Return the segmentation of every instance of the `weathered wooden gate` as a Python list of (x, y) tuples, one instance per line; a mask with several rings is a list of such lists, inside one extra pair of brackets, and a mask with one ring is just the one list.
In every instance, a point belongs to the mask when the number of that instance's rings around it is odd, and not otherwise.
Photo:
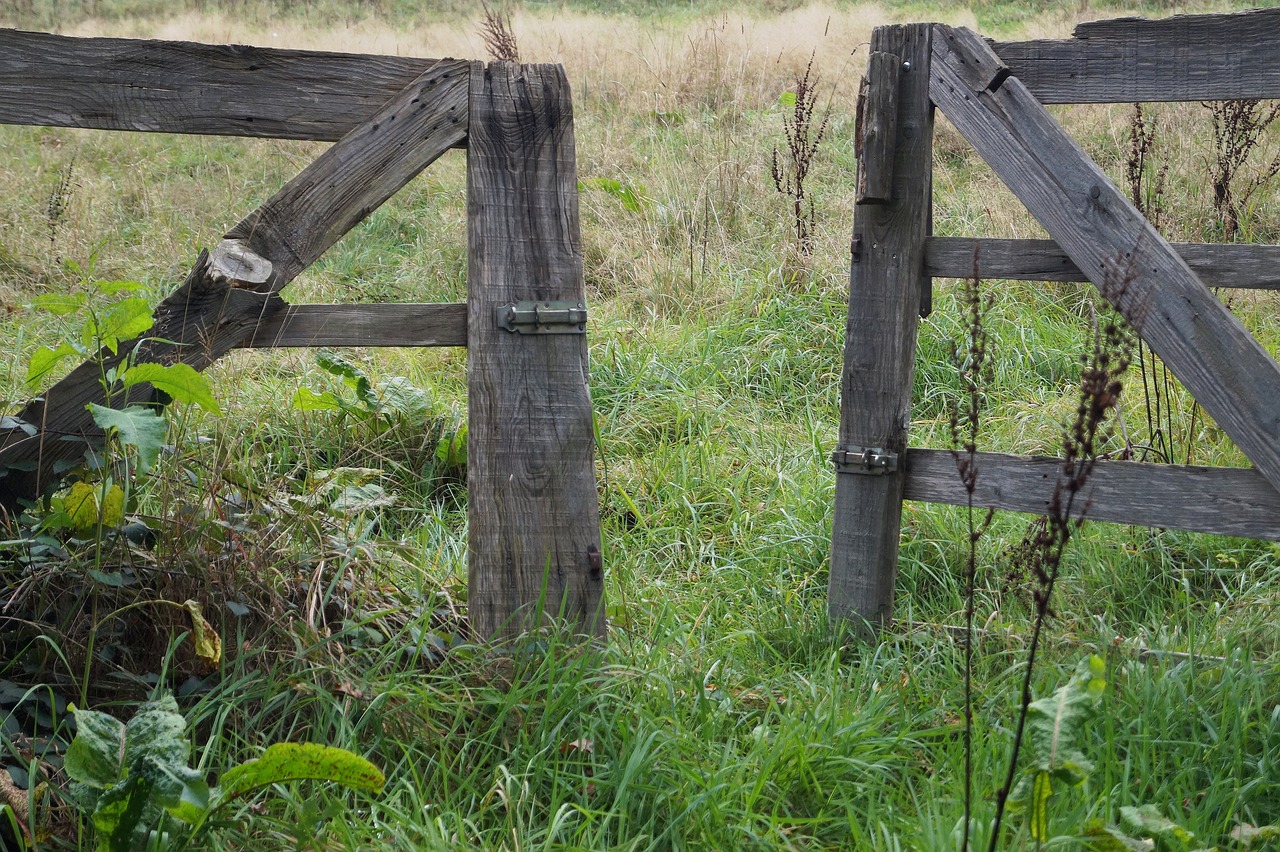
[[(469, 617), (480, 638), (504, 637), (558, 615), (580, 634), (604, 635), (603, 584), (591, 407), (587, 384), (585, 311), (571, 99), (560, 66), (420, 59), (119, 39), (82, 39), (0, 29), (0, 123), (337, 141), (326, 152), (198, 258), (186, 281), (156, 309), (154, 328), (138, 344), (139, 359), (204, 368), (233, 348), (273, 346), (468, 346)], [(359, 222), (451, 147), (467, 148), (468, 300), (458, 305), (288, 306), (279, 295), (286, 285)], [(10, 508), (46, 489), (58, 459), (79, 455), (83, 446), (58, 439), (67, 435), (101, 438), (85, 406), (103, 400), (97, 362), (80, 366), (18, 415), (38, 432), (16, 429), (0, 434), (0, 466), (28, 467), (0, 479), (0, 503)], [(133, 400), (153, 398), (154, 390), (137, 386)]]
[[(865, 95), (842, 398), (829, 598), (831, 615), (880, 626), (891, 618), (903, 498), (964, 505), (969, 500), (950, 451), (907, 448), (918, 317), (928, 312), (932, 277), (1092, 281), (1252, 462), (1255, 469), (1223, 469), (1099, 461), (1078, 505), (1093, 519), (1280, 540), (1280, 367), (1205, 285), (1280, 289), (1280, 246), (1168, 244), (1061, 128), (1042, 104), (1280, 98), (1280, 8), (1224, 15), (1181, 16), (1163, 20), (1122, 19), (1081, 24), (1072, 39), (992, 45), (970, 31), (932, 24), (880, 27), (873, 34)], [(1052, 240), (980, 240), (931, 236), (933, 107), (938, 107), (1052, 236)], [(1049, 507), (1060, 461), (980, 452), (975, 506), (1042, 513)]]

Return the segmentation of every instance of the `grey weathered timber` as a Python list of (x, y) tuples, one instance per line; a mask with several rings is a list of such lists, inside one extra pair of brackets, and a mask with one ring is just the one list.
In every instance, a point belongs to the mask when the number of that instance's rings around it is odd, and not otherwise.
[[(469, 68), (450, 62), (433, 67), (399, 93), (369, 121), (344, 137), (228, 233), (217, 257), (203, 251), (183, 285), (156, 308), (154, 326), (138, 348), (138, 361), (181, 362), (202, 370), (253, 333), (255, 327), (285, 307), (279, 291), (343, 235), (434, 160), (466, 136)], [(79, 456), (84, 446), (56, 439), (65, 435), (95, 438), (99, 435), (85, 404), (103, 401), (99, 364), (89, 360), (26, 407), (18, 416), (41, 430), (33, 437), (17, 429), (0, 434), (0, 466), (39, 459), (39, 473), (11, 473), (0, 481), (0, 505), (12, 508), (18, 499), (36, 497), (49, 481), (54, 462)], [(256, 258), (244, 274), (259, 279), (260, 260), (269, 265), (269, 277), (259, 282), (233, 277), (236, 256)], [(136, 347), (122, 342), (118, 356), (105, 355), (110, 366)], [(135, 399), (150, 400), (153, 391), (139, 384), (132, 389)]]
[(1041, 103), (1110, 103), (1280, 98), (1280, 7), (1226, 14), (1183, 15), (1157, 20), (1126, 18), (1082, 23), (1075, 28), (1074, 39), (995, 43), (995, 51)]
[[(972, 238), (968, 237), (930, 237), (925, 244), (925, 270), (932, 277), (965, 278), (973, 276), (976, 253), (980, 276), (987, 279), (1004, 279), (1066, 282), (1090, 280), (1053, 240)], [(1280, 290), (1280, 245), (1172, 243), (1172, 248), (1208, 286), (1228, 288)]]
[(933, 41), (931, 97), (1006, 184), (1156, 353), (1273, 486), (1280, 489), (1280, 367), (1057, 123), (1016, 77), (1010, 77), (994, 91), (973, 92), (965, 78), (969, 51), (990, 51), (974, 34), (937, 25)]
[[(1280, 494), (1254, 469), (1164, 465), (1136, 462), (1098, 461), (1074, 506), (1076, 515), (1093, 520), (1280, 541)], [(1063, 465), (1061, 459), (978, 452), (976, 459), (978, 474), (973, 501), (974, 506), (1046, 515)], [(947, 450), (910, 449), (907, 454), (905, 499), (966, 506), (969, 496), (957, 472), (954, 454)]]
[(235, 345), (239, 348), (307, 347), (461, 347), (467, 344), (467, 307), (465, 303), (446, 304), (382, 304), (290, 305), (278, 311)]
[(858, 157), (859, 161), (856, 203), (884, 203), (890, 201), (892, 188), (893, 147), (896, 141), (897, 103), (897, 86), (903, 60), (898, 55), (881, 52), (872, 52), (869, 58), (865, 84), (866, 97), (859, 103), (861, 120)]
[(367, 120), (397, 93), (439, 62), (435, 59), (364, 55), (169, 41), (107, 38), (82, 38), (0, 28), (0, 123), (335, 141)]
[[(841, 386), (840, 448), (878, 448), (901, 454), (906, 450), (923, 271), (923, 244), (930, 227), (933, 118), (928, 94), (931, 28), (928, 24), (878, 27), (872, 35), (872, 51), (899, 56), (897, 134), (888, 154), (893, 157), (891, 198), (888, 203), (859, 205), (855, 208), (849, 308)], [(829, 612), (833, 618), (849, 620), (866, 635), (891, 619), (900, 529), (903, 481), (901, 474), (866, 475), (843, 473), (837, 475), (829, 586)]]
[(587, 382), (587, 343), (583, 334), (521, 335), (497, 328), (495, 307), (529, 299), (583, 301), (584, 289), (570, 88), (559, 65), (473, 64), (468, 149), (468, 386), (469, 620), (480, 639), (509, 637), (543, 624), (548, 617), (564, 619), (575, 633), (604, 636), (603, 578), (591, 406)]

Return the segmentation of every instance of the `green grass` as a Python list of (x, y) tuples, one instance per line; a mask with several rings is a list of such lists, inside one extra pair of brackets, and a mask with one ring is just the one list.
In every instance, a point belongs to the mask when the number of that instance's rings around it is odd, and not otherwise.
[[(121, 712), (156, 685), (175, 689), (191, 726), (198, 766), (211, 776), (280, 739), (320, 741), (365, 754), (387, 773), (388, 787), (376, 797), (305, 784), (284, 785), (225, 814), (201, 843), (214, 848), (765, 849), (951, 849), (962, 820), (962, 648), (948, 629), (963, 623), (967, 522), (961, 509), (909, 503), (904, 511), (896, 624), (876, 646), (859, 644), (826, 619), (826, 588), (834, 478), (827, 457), (836, 442), (854, 180), (852, 101), (870, 27), (881, 21), (969, 16), (999, 38), (1068, 33), (1077, 17), (1175, 11), (1151, 4), (1043, 8), (1037, 4), (758, 9), (741, 16), (724, 4), (655, 4), (634, 15), (605, 3), (525, 6), (515, 30), (532, 59), (565, 62), (574, 85), (580, 178), (616, 180), (642, 202), (635, 210), (596, 182), (581, 193), (586, 279), (593, 312), (590, 358), (611, 630), (607, 647), (585, 650), (550, 632), (497, 655), (464, 643), (467, 501), (460, 473), (435, 452), (465, 417), (465, 353), (453, 350), (344, 352), (376, 382), (399, 376), (430, 394), (431, 409), (412, 418), (293, 410), (296, 389), (344, 391), (307, 351), (236, 352), (210, 370), (225, 417), (178, 411), (173, 450), (147, 485), (140, 511), (160, 535), (153, 552), (9, 549), (0, 588), (40, 618), (0, 622), (0, 681), (47, 684), (79, 702), (90, 630), (98, 637), (89, 703)], [(1095, 772), (1049, 814), (1062, 849), (1090, 818), (1115, 822), (1121, 807), (1149, 803), (1223, 849), (1235, 825), (1280, 823), (1280, 549), (1267, 543), (1091, 523), (1067, 553), (1034, 689), (1048, 695), (1091, 652), (1108, 660), (1110, 688), (1085, 744)], [(141, 280), (156, 301), (180, 280), (194, 256), (324, 149), (322, 145), (35, 128), (0, 128), (1, 389), (16, 404), (32, 392), (21, 383), (32, 351), (67, 336), (70, 324), (26, 309), (33, 296), (82, 285), (66, 263), (97, 255), (97, 276)], [(415, 180), (288, 288), (294, 302), (457, 301), (465, 294), (465, 186), (461, 154), (451, 154)], [(997, 300), (988, 320), (996, 368), (983, 419), (983, 450), (1056, 453), (1099, 301), (1087, 286), (986, 281)], [(205, 3), (203, 16), (152, 3), (71, 4), (37, 0), (5, 22), (106, 34), (165, 33), (272, 43), (273, 27), (302, 45), (358, 50), (388, 34), (426, 33), (414, 53), (465, 55), (476, 42), (470, 8), (385, 3), (332, 5), (329, 27), (307, 27), (297, 4)], [(1030, 519), (1001, 514), (982, 543), (979, 557), (974, 836), (983, 848), (1009, 746), (1032, 611), (1026, 580), (1012, 577), (1007, 555)], [(769, 152), (783, 141), (780, 96), (813, 52), (834, 116), (812, 174), (819, 219), (813, 260), (795, 276), (786, 205), (768, 178)], [(942, 235), (1040, 236), (1040, 231), (954, 131), (938, 122), (934, 231)], [(958, 284), (935, 281), (934, 314), (920, 324), (912, 444), (946, 447), (951, 407), (962, 390), (948, 352), (964, 332)], [(1203, 177), (1210, 140), (1207, 110), (1180, 105), (1155, 107), (1160, 153), (1169, 163), (1171, 239), (1211, 239), (1215, 226)], [(1055, 110), (1113, 178), (1123, 178), (1128, 112), (1120, 106)], [(204, 601), (228, 648), (220, 671), (203, 670), (180, 638), (190, 625), (159, 606), (109, 615), (137, 598)], [(1202, 463), (1244, 464), (1237, 450), (1178, 392), (1174, 407), (1180, 442)], [(1236, 294), (1234, 310), (1273, 352), (1280, 334), (1273, 296)], [(45, 737), (56, 722), (26, 705), (14, 712), (1, 765), (18, 767), (28, 733)], [(1265, 190), (1245, 224), (1253, 241), (1280, 242), (1280, 208)], [(343, 483), (375, 483), (392, 504), (334, 510)], [(1136, 375), (1126, 392), (1125, 423), (1140, 440), (1147, 429)], [(50, 225), (47, 200), (70, 168), (66, 212)], [(1035, 848), (1015, 825), (1002, 848)]]

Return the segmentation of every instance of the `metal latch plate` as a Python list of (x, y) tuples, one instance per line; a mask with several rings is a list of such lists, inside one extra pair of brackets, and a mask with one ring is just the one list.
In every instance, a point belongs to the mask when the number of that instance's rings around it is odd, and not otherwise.
[(882, 448), (868, 448), (853, 446), (836, 448), (831, 457), (838, 473), (869, 475), (881, 475), (896, 472), (898, 468), (898, 454)]
[(537, 300), (508, 303), (495, 307), (494, 312), (496, 326), (509, 332), (523, 334), (585, 334), (587, 318), (585, 304), (578, 301)]

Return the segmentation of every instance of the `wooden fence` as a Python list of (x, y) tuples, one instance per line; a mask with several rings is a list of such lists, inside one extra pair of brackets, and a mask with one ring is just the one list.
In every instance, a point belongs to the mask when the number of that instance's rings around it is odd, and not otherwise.
[[(1280, 245), (1170, 245), (1054, 121), (1043, 104), (1280, 98), (1280, 8), (1223, 15), (1179, 16), (1164, 20), (1121, 19), (1080, 24), (1072, 39), (991, 44), (968, 30), (928, 24), (879, 27), (874, 31), (863, 99), (858, 192), (852, 243), (851, 292), (845, 351), (829, 598), (831, 614), (879, 626), (891, 618), (903, 499), (965, 505), (969, 499), (949, 450), (907, 449), (918, 318), (929, 310), (932, 277), (966, 278), (978, 273), (982, 278), (1093, 282), (1252, 462), (1253, 469), (1218, 469), (1099, 460), (1081, 500), (1091, 519), (1280, 541), (1280, 368), (1207, 287), (1280, 289)], [(1047, 230), (1052, 241), (932, 237), (932, 141), (936, 105)], [(980, 452), (974, 505), (1036, 513), (1048, 511), (1061, 461)]]
[[(157, 307), (154, 328), (138, 343), (140, 359), (204, 368), (232, 349), (277, 346), (468, 346), (469, 611), (472, 630), (481, 638), (509, 636), (555, 614), (586, 635), (603, 636), (602, 571), (591, 408), (586, 373), (586, 323), (571, 98), (562, 68), (552, 65), (519, 65), (101, 38), (77, 38), (0, 29), (0, 123), (335, 141), (334, 145), (199, 257), (183, 284)], [(465, 305), (289, 306), (279, 295), (288, 283), (373, 210), (451, 148), (467, 149), (468, 295)], [(79, 455), (84, 445), (58, 439), (67, 435), (101, 439), (85, 405), (102, 399), (98, 364), (86, 362), (17, 415), (40, 429), (33, 437), (18, 429), (0, 432), (0, 503), (9, 509), (46, 491), (58, 460)], [(152, 388), (134, 389), (134, 402), (154, 399)]]

